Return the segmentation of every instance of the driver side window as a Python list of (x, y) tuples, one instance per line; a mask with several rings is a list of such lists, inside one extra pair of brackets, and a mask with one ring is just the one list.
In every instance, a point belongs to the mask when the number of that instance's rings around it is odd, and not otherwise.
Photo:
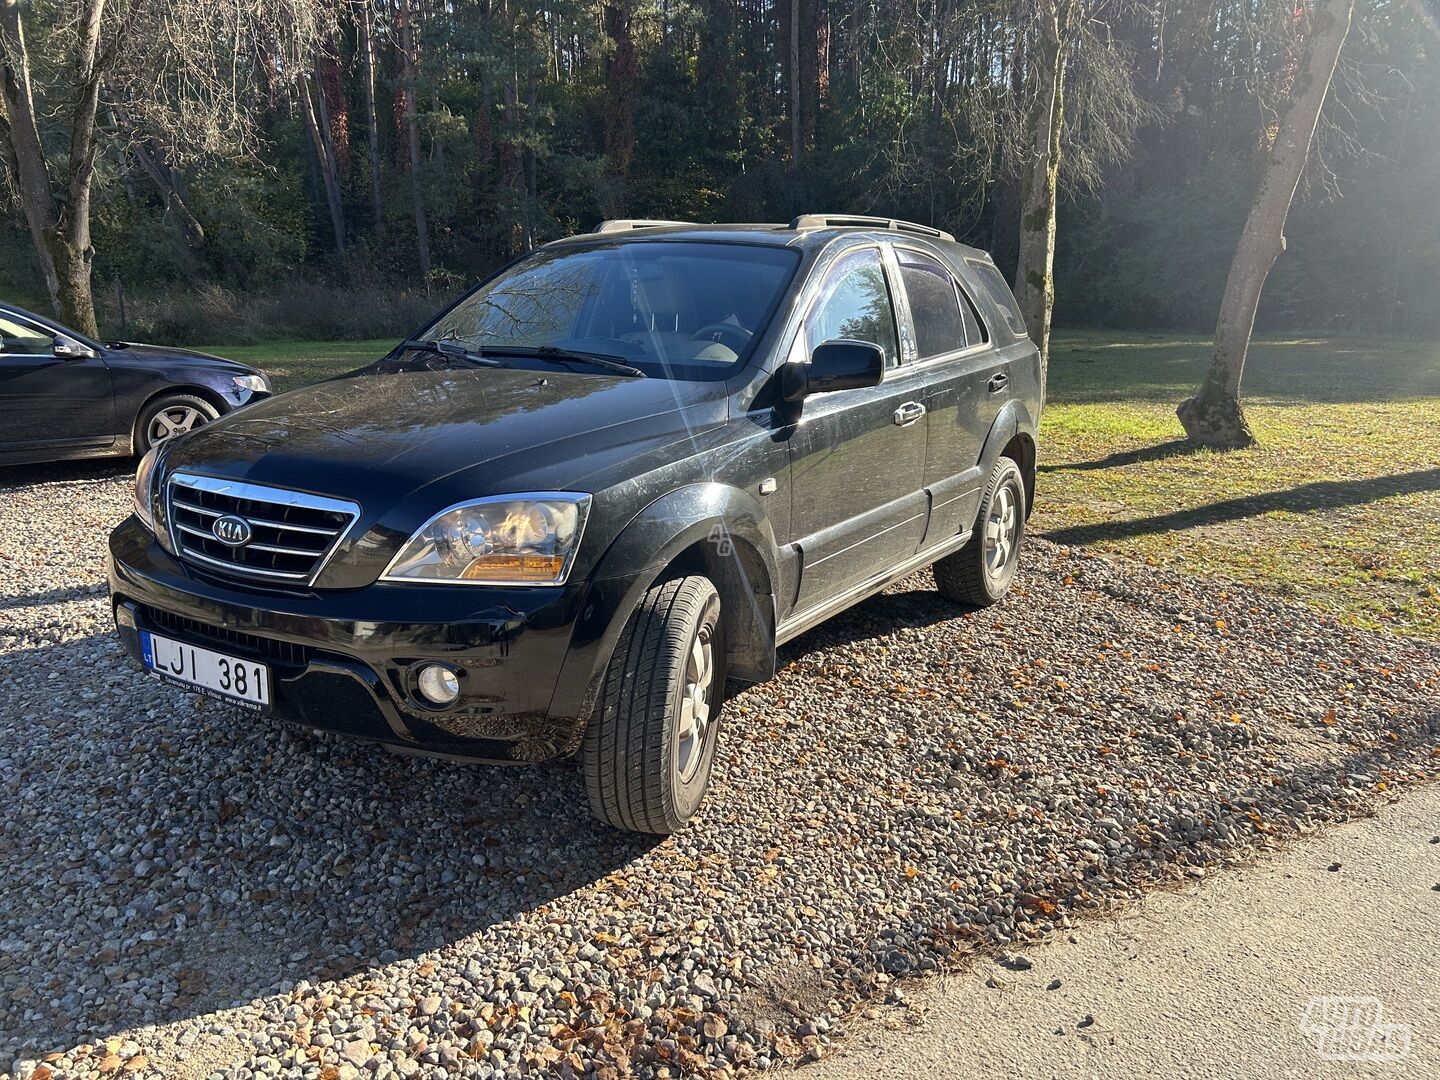
[(21, 355), (49, 355), (53, 349), (53, 335), (27, 322), (22, 322), (10, 316), (0, 314), (0, 354)]
[(824, 342), (839, 338), (854, 339), (880, 345), (885, 351), (886, 367), (894, 367), (900, 362), (894, 313), (879, 248), (867, 248), (844, 255), (829, 269), (818, 300), (806, 320), (805, 339), (808, 353)]

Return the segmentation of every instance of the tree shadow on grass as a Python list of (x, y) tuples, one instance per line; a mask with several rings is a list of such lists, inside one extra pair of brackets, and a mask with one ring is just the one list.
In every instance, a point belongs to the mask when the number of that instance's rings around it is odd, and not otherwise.
[(1062, 464), (1058, 463), (1039, 465), (1037, 471), (1043, 473), (1070, 471), (1096, 471), (1177, 457), (1187, 457), (1203, 452), (1201, 448), (1185, 439), (1176, 439), (1152, 446), (1129, 451), (1116, 452), (1097, 459)]
[(1368, 504), (1381, 499), (1420, 492), (1440, 490), (1440, 467), (1360, 480), (1314, 482), (1283, 491), (1262, 493), (1147, 517), (1072, 526), (1043, 533), (1046, 539), (1059, 544), (1082, 545), (1220, 524), (1277, 511), (1307, 513)]

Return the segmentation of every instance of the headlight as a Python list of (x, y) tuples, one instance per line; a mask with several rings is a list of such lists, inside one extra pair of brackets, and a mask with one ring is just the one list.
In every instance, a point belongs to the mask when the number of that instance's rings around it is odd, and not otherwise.
[(153, 476), (158, 456), (158, 447), (152, 447), (142, 458), (136, 470), (133, 494), (134, 512), (141, 522), (153, 533), (155, 529), (153, 509)]
[(590, 505), (589, 494), (546, 492), (522, 495), (490, 497), (452, 507), (435, 516), (414, 534), (392, 561), (382, 578), (389, 580), (447, 582), (490, 585), (526, 584), (547, 585), (563, 583), (570, 569)]
[(236, 387), (254, 392), (268, 392), (269, 388), (265, 377), (261, 375), (247, 375), (231, 376)]

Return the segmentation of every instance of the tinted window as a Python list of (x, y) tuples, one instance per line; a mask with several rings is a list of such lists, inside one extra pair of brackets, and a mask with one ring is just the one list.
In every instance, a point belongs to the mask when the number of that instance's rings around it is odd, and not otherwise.
[(0, 314), (0, 353), (28, 355), (39, 355), (50, 354), (53, 349), (53, 335), (28, 322), (22, 322), (11, 316)]
[(819, 298), (807, 319), (805, 340), (810, 350), (826, 341), (843, 338), (865, 341), (880, 345), (885, 351), (887, 367), (895, 365), (899, 359), (894, 314), (879, 249), (870, 248), (844, 255), (829, 269)]
[(767, 322), (800, 261), (797, 252), (778, 247), (700, 242), (632, 241), (601, 247), (543, 249), (469, 295), (420, 334), (423, 338), (450, 338), (470, 347), (514, 345), (528, 347), (549, 345), (616, 356), (656, 377), (718, 379), (733, 371)]
[(962, 303), (954, 279), (939, 262), (923, 254), (907, 249), (897, 249), (897, 255), (914, 326), (919, 359), (924, 359), (961, 349), (979, 342), (980, 338), (973, 316)]
[(989, 263), (968, 260), (968, 265), (975, 274), (982, 286), (999, 308), (1010, 327), (1016, 334), (1022, 336), (1027, 333), (1023, 317), (1016, 301), (1009, 287), (996, 267)]

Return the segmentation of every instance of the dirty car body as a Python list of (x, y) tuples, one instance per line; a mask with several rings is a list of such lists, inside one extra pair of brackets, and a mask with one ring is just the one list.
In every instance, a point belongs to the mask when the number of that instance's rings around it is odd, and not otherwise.
[[(1024, 479), (1013, 500), (1023, 516), (1033, 494), (1035, 436), (1041, 400), (1039, 359), (988, 256), (919, 227), (803, 219), (786, 226), (613, 225), (543, 247), (463, 297), (409, 343), (367, 368), (259, 403), (163, 447), (140, 469), (136, 514), (111, 534), (110, 579), (117, 627), (130, 652), (159, 675), (154, 637), (249, 662), (269, 682), (263, 702), (240, 702), (299, 723), (407, 748), (483, 761), (535, 761), (575, 754), (605, 708), (606, 681), (637, 678), (638, 623), (664, 582), (685, 579), (714, 585), (710, 629), (691, 632), (695, 676), (676, 675), (682, 696), (700, 684), (710, 649), (721, 686), (695, 694), (689, 738), (701, 738), (694, 707), (713, 720), (724, 692), (773, 675), (777, 646), (905, 574), (974, 543), (988, 478), (1003, 455)], [(552, 344), (538, 350), (535, 327), (553, 318)], [(540, 541), (501, 551), (517, 529)], [(622, 814), (627, 827), (668, 830)]]

